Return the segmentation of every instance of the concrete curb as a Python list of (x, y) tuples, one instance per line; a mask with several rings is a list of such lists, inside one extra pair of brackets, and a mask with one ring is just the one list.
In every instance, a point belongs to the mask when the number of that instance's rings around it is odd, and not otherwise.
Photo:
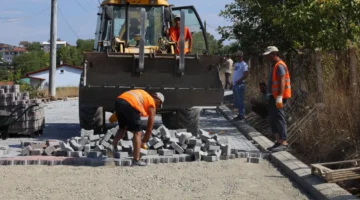
[[(342, 188), (338, 185), (334, 183), (327, 183), (320, 178), (311, 174), (311, 169), (306, 165), (288, 152), (277, 152), (270, 155), (271, 159), (270, 160), (289, 176), (295, 180), (300, 186), (311, 194), (317, 199), (322, 200), (357, 200), (360, 199), (351, 194)], [(274, 143), (260, 133), (255, 130), (254, 128), (247, 124), (239, 121), (240, 122), (233, 122), (234, 126), (243, 134), (249, 139), (253, 140), (257, 143), (260, 150), (265, 151), (269, 147), (273, 145)], [(232, 120), (234, 114), (227, 106), (223, 105), (218, 107), (218, 109), (223, 116), (228, 120)]]

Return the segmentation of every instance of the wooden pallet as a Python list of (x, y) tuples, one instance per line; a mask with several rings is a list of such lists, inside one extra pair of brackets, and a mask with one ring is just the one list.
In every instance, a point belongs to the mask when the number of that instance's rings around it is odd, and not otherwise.
[[(353, 160), (334, 162), (322, 163), (312, 164), (311, 167), (312, 174), (316, 175), (328, 182), (332, 183), (349, 180), (360, 179), (360, 159), (355, 159), (357, 160)], [(335, 168), (340, 168), (338, 169), (333, 169)]]

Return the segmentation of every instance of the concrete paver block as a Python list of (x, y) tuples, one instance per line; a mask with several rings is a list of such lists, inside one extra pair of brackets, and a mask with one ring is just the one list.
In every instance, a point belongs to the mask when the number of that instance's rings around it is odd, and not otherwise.
[(184, 153), (184, 149), (175, 142), (172, 142), (171, 145), (171, 147), (175, 149), (175, 151), (179, 153), (180, 154)]
[(174, 150), (168, 149), (159, 149), (158, 152), (159, 155), (166, 156), (172, 156), (174, 154)]
[(185, 144), (186, 140), (187, 140), (192, 137), (192, 133), (187, 132), (183, 132), (185, 133), (182, 133), (179, 139), (179, 143), (181, 144)]
[(43, 151), (42, 149), (32, 149), (34, 150), (30, 150), (30, 155), (33, 156), (40, 155), (44, 152)]
[(203, 157), (204, 161), (209, 162), (213, 162), (218, 161), (218, 157), (216, 156), (205, 156)]
[(45, 154), (49, 156), (56, 150), (55, 146), (47, 146), (49, 147), (45, 148), (44, 153), (45, 151)]

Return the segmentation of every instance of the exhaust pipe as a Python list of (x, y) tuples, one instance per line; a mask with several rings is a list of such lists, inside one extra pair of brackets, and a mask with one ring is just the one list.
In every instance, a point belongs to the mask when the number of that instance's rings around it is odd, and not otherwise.
[(179, 68), (179, 73), (183, 74), (185, 69), (185, 57), (184, 59), (185, 53), (185, 40), (184, 36), (185, 24), (185, 12), (186, 11), (182, 10), (180, 12), (181, 21), (180, 19), (180, 51)]
[(141, 9), (140, 20), (140, 33), (139, 50), (139, 55), (138, 62), (139, 60), (138, 67), (138, 72), (143, 72), (144, 70), (144, 56), (145, 38), (145, 28), (146, 12), (145, 8), (143, 8)]

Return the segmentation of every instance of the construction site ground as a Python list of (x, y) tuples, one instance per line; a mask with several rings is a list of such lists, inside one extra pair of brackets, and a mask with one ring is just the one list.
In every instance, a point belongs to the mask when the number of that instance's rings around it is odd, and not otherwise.
[[(265, 199), (269, 200), (288, 199), (312, 199), (310, 195), (303, 192), (296, 183), (285, 176), (267, 160), (263, 160), (259, 163), (249, 163), (244, 159), (238, 159), (209, 162), (187, 162), (171, 164), (150, 164), (146, 167), (117, 167), (113, 166), (99, 167), (47, 166), (0, 166), (0, 177), (3, 183), (0, 187), (2, 199), (108, 199), (244, 199)], [(0, 145), (8, 144), (11, 148), (10, 157), (19, 154), (21, 141), (56, 139), (64, 140), (70, 137), (79, 135), (78, 99), (70, 99), (66, 101), (58, 101), (47, 103), (45, 110), (46, 124), (43, 135), (36, 138), (18, 137), (0, 141)], [(257, 148), (249, 141), (229, 122), (221, 115), (212, 110), (208, 110), (201, 116), (201, 128), (213, 133), (217, 133), (223, 137), (231, 139), (233, 145), (240, 149), (251, 151)], [(157, 126), (162, 122), (158, 116), (156, 122)]]

